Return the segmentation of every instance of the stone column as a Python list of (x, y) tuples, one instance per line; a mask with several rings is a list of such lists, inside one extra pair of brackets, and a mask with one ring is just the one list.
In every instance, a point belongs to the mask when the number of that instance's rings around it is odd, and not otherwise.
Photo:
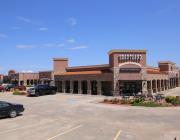
[(162, 90), (161, 87), (162, 89), (161, 84), (161, 80), (159, 80), (159, 89), (160, 93)]
[(171, 89), (171, 79), (169, 79), (168, 82), (168, 89)]
[(142, 81), (142, 93), (145, 95), (147, 95), (147, 91), (148, 93), (147, 88), (147, 81)]
[(18, 80), (18, 85), (20, 85), (20, 80)]
[(101, 81), (97, 81), (97, 89), (98, 95), (102, 95), (102, 85)]
[(65, 86), (66, 82), (64, 81), (62, 81), (62, 93), (66, 93), (66, 88), (65, 90), (66, 84)]
[(119, 88), (119, 67), (114, 67), (113, 70), (113, 88), (112, 86), (113, 90), (112, 88), (113, 94), (113, 96), (119, 96), (120, 93)]
[(26, 80), (22, 80), (24, 81), (24, 86), (27, 86), (27, 81)]
[(87, 80), (87, 92), (90, 96), (92, 92), (91, 89), (91, 81), (89, 80)]
[(172, 78), (172, 85), (171, 85), (173, 89), (174, 87), (174, 78)]
[(174, 88), (176, 88), (176, 78), (174, 78)]
[(155, 84), (156, 94), (158, 91), (158, 80), (155, 80)]
[(152, 95), (153, 91), (153, 83), (151, 79), (150, 81), (150, 92)]
[(163, 92), (164, 90), (164, 80), (161, 80), (161, 88)]
[(78, 81), (78, 94), (82, 94), (82, 82), (80, 81)]
[(166, 79), (165, 82), (165, 90), (168, 90), (168, 83)]
[(74, 94), (73, 93), (73, 82), (74, 81), (70, 80), (70, 93)]

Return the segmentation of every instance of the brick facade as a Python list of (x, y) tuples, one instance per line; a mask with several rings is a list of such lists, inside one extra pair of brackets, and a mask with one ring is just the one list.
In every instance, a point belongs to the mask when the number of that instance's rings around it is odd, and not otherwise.
[(155, 93), (159, 92), (180, 86), (180, 72), (175, 63), (168, 61), (163, 61), (159, 62), (159, 67), (152, 67), (147, 65), (147, 50), (112, 50), (108, 53), (109, 55), (109, 64), (97, 65), (88, 66), (68, 67), (68, 59), (58, 58), (54, 59), (54, 70), (55, 74), (54, 76), (56, 85), (60, 92), (79, 93), (90, 94), (109, 95), (118, 96), (124, 94), (136, 94), (140, 92), (146, 95)]
[(68, 67), (68, 59), (58, 58), (54, 59), (55, 82), (60, 92), (79, 93), (94, 94), (98, 94), (118, 96), (122, 94), (135, 94), (141, 92), (146, 95), (155, 93), (159, 92), (180, 86), (180, 72), (175, 63), (168, 61), (163, 61), (159, 62), (159, 67), (151, 67), (147, 65), (147, 50), (112, 50), (108, 53), (109, 55), (109, 64), (98, 65), (86, 66), (72, 67)]

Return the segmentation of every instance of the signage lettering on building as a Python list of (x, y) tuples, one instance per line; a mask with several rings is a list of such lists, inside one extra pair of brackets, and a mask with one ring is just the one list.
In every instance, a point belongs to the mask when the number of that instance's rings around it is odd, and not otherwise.
[(120, 68), (120, 73), (139, 73), (141, 70), (141, 68)]
[(140, 54), (121, 54), (120, 56), (119, 54), (118, 61), (121, 62), (140, 62), (142, 59), (142, 55)]

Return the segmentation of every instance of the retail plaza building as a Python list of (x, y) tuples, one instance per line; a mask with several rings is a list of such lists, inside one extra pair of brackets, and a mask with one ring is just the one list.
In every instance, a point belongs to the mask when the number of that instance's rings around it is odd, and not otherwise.
[(152, 93), (151, 94), (171, 89), (180, 86), (180, 73), (179, 69), (174, 62), (167, 61), (163, 61), (159, 62), (158, 67), (152, 67), (147, 65), (147, 55), (146, 57), (147, 51), (145, 50), (112, 50), (108, 53), (109, 57), (109, 63), (107, 64), (87, 66), (69, 67), (67, 58), (54, 58), (54, 76), (55, 84), (57, 87), (59, 92), (66, 93), (86, 94), (97, 95), (103, 95), (118, 96), (123, 94), (132, 95), (140, 92), (144, 94)]

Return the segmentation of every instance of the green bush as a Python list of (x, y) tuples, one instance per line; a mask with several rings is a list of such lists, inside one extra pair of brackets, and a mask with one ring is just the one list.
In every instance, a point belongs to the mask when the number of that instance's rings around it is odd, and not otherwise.
[(179, 101), (176, 97), (176, 99), (172, 100), (171, 104), (177, 106), (175, 105), (180, 105), (180, 99)]
[(26, 92), (19, 91), (17, 88), (13, 93), (13, 95), (27, 95)]
[(167, 107), (170, 105), (166, 104), (161, 104), (153, 101), (150, 101), (146, 102), (142, 102), (137, 104), (133, 104), (133, 106), (138, 106), (151, 107)]
[(165, 99), (167, 103), (171, 103), (175, 101), (176, 99), (176, 97), (172, 96), (168, 96), (166, 97), (165, 98)]
[(13, 95), (20, 95), (20, 92), (17, 88), (13, 93)]
[(144, 101), (144, 99), (140, 98), (136, 98), (138, 99), (134, 99), (132, 103), (133, 104), (137, 104), (145, 102)]

